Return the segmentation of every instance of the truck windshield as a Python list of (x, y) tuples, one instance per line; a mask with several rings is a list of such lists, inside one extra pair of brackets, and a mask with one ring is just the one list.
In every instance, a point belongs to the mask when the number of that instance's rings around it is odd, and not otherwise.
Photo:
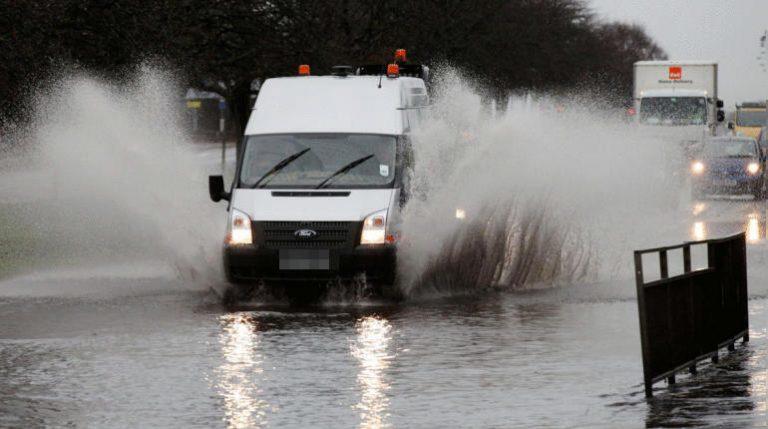
[(757, 157), (757, 151), (755, 142), (751, 140), (737, 139), (713, 139), (707, 141), (704, 148), (705, 157), (710, 158), (748, 158)]
[(652, 125), (700, 125), (705, 124), (707, 119), (706, 102), (705, 98), (701, 97), (650, 97), (641, 99), (640, 110), (640, 122)]
[[(315, 188), (341, 169), (362, 158), (366, 159), (334, 177), (322, 186), (326, 188), (385, 188), (392, 187), (394, 182), (397, 139), (396, 136), (356, 134), (327, 134), (286, 134), (251, 136), (247, 137), (242, 160), (239, 186), (245, 188), (256, 186), (266, 188)], [(276, 165), (295, 154), (305, 152), (271, 174), (264, 178)]]
[(761, 127), (766, 125), (766, 119), (768, 119), (768, 113), (764, 110), (739, 110), (737, 113), (736, 122), (738, 126), (747, 127)]

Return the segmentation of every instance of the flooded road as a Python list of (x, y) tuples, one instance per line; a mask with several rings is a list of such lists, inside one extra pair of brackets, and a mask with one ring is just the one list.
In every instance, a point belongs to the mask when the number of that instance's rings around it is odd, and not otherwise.
[(274, 308), (228, 310), (219, 306), (210, 294), (185, 291), (181, 285), (165, 285), (157, 291), (110, 298), (13, 298), (0, 301), (0, 427), (261, 427), (631, 427), (676, 424), (753, 425), (767, 420), (768, 389), (766, 300), (750, 301), (751, 343), (722, 359), (720, 365), (703, 370), (695, 381), (684, 379), (671, 392), (662, 387), (650, 404), (643, 399), (636, 305), (632, 299), (581, 300), (576, 290), (486, 295), (481, 297), (381, 306), (326, 307), (304, 309)]
[[(762, 426), (768, 419), (768, 340), (765, 203), (744, 199), (710, 199), (682, 204), (678, 222), (662, 232), (670, 238), (656, 245), (711, 238), (746, 230), (749, 242), (750, 308), (751, 342), (704, 369), (694, 378), (682, 377), (672, 390), (658, 383), (655, 398), (647, 402), (643, 396), (641, 358), (634, 284), (630, 277), (535, 291), (479, 292), (448, 299), (425, 299), (396, 304), (358, 302), (301, 308), (273, 305), (226, 309), (195, 277), (179, 280), (178, 268), (135, 260), (140, 251), (121, 254), (132, 259), (109, 265), (91, 257), (88, 268), (37, 267), (31, 275), (8, 275), (0, 283), (0, 427), (507, 427), (565, 427)], [(631, 253), (626, 248), (621, 266), (630, 267)]]
[[(43, 208), (16, 184), (29, 180), (22, 169), (0, 191), (16, 204), (12, 210), (0, 205), (9, 219), (28, 219), (15, 213), (55, 213), (60, 219), (48, 225), (6, 223), (3, 237), (13, 237), (12, 249), (27, 249), (0, 257), (0, 329), (0, 427), (532, 427), (564, 427), (761, 426), (768, 420), (768, 338), (765, 203), (744, 199), (712, 199), (682, 203), (671, 217), (626, 220), (611, 232), (628, 236), (615, 250), (618, 258), (600, 283), (588, 282), (541, 290), (495, 292), (468, 290), (467, 295), (446, 299), (419, 299), (397, 304), (356, 302), (300, 308), (274, 305), (225, 309), (208, 289), (212, 280), (189, 267), (217, 266), (216, 260), (201, 261), (195, 249), (169, 266), (176, 254), (158, 251), (157, 238), (169, 222), (139, 222), (120, 206), (103, 209), (105, 216), (78, 223), (89, 206), (67, 213)], [(695, 378), (681, 377), (672, 390), (660, 383), (653, 401), (644, 399), (635, 289), (631, 274), (631, 249), (647, 245), (663, 245), (730, 234), (747, 230), (750, 280), (750, 343), (721, 358), (719, 365), (704, 367)], [(209, 147), (197, 154), (212, 172), (218, 168), (219, 147)], [(191, 240), (193, 230), (184, 228), (169, 238)], [(20, 269), (31, 258), (38, 262)]]

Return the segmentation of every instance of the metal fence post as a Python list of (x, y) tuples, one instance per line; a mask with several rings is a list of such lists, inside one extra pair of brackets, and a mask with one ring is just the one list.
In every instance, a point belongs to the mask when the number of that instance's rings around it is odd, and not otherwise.
[(641, 253), (635, 251), (634, 256), (635, 272), (637, 295), (638, 310), (641, 336), (641, 344), (643, 363), (645, 396), (649, 398), (653, 396), (652, 385), (652, 381), (648, 355), (649, 347), (645, 322), (646, 324), (644, 287), (642, 257)]

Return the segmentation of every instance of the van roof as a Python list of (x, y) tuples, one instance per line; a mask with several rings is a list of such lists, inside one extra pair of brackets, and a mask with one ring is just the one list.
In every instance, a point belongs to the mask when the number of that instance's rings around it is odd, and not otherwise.
[(404, 127), (401, 108), (405, 107), (404, 102), (406, 92), (426, 90), (422, 79), (404, 77), (396, 78), (383, 77), (379, 88), (379, 76), (360, 76), (352, 75), (347, 77), (331, 76), (303, 76), (267, 79), (263, 84), (245, 131), (245, 135), (293, 133), (357, 133), (398, 135), (403, 133)]

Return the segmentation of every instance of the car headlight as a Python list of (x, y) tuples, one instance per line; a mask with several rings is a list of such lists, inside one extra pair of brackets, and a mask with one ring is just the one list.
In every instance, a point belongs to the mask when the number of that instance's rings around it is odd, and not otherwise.
[(755, 162), (752, 162), (747, 165), (747, 169), (748, 173), (752, 174), (756, 174), (759, 172), (760, 168), (759, 164)]
[(461, 208), (457, 208), (455, 212), (455, 218), (459, 220), (463, 220), (466, 219), (466, 212), (465, 210)]
[(394, 237), (387, 235), (386, 227), (387, 223), (387, 209), (378, 211), (366, 217), (363, 223), (360, 242), (362, 244), (382, 244), (394, 242)]
[(699, 161), (694, 161), (691, 165), (691, 171), (694, 175), (698, 175), (704, 172), (705, 168), (705, 166), (703, 162)]
[(231, 245), (245, 245), (253, 243), (253, 239), (250, 216), (236, 209), (231, 209), (230, 219), (228, 227), (227, 239), (226, 242)]

